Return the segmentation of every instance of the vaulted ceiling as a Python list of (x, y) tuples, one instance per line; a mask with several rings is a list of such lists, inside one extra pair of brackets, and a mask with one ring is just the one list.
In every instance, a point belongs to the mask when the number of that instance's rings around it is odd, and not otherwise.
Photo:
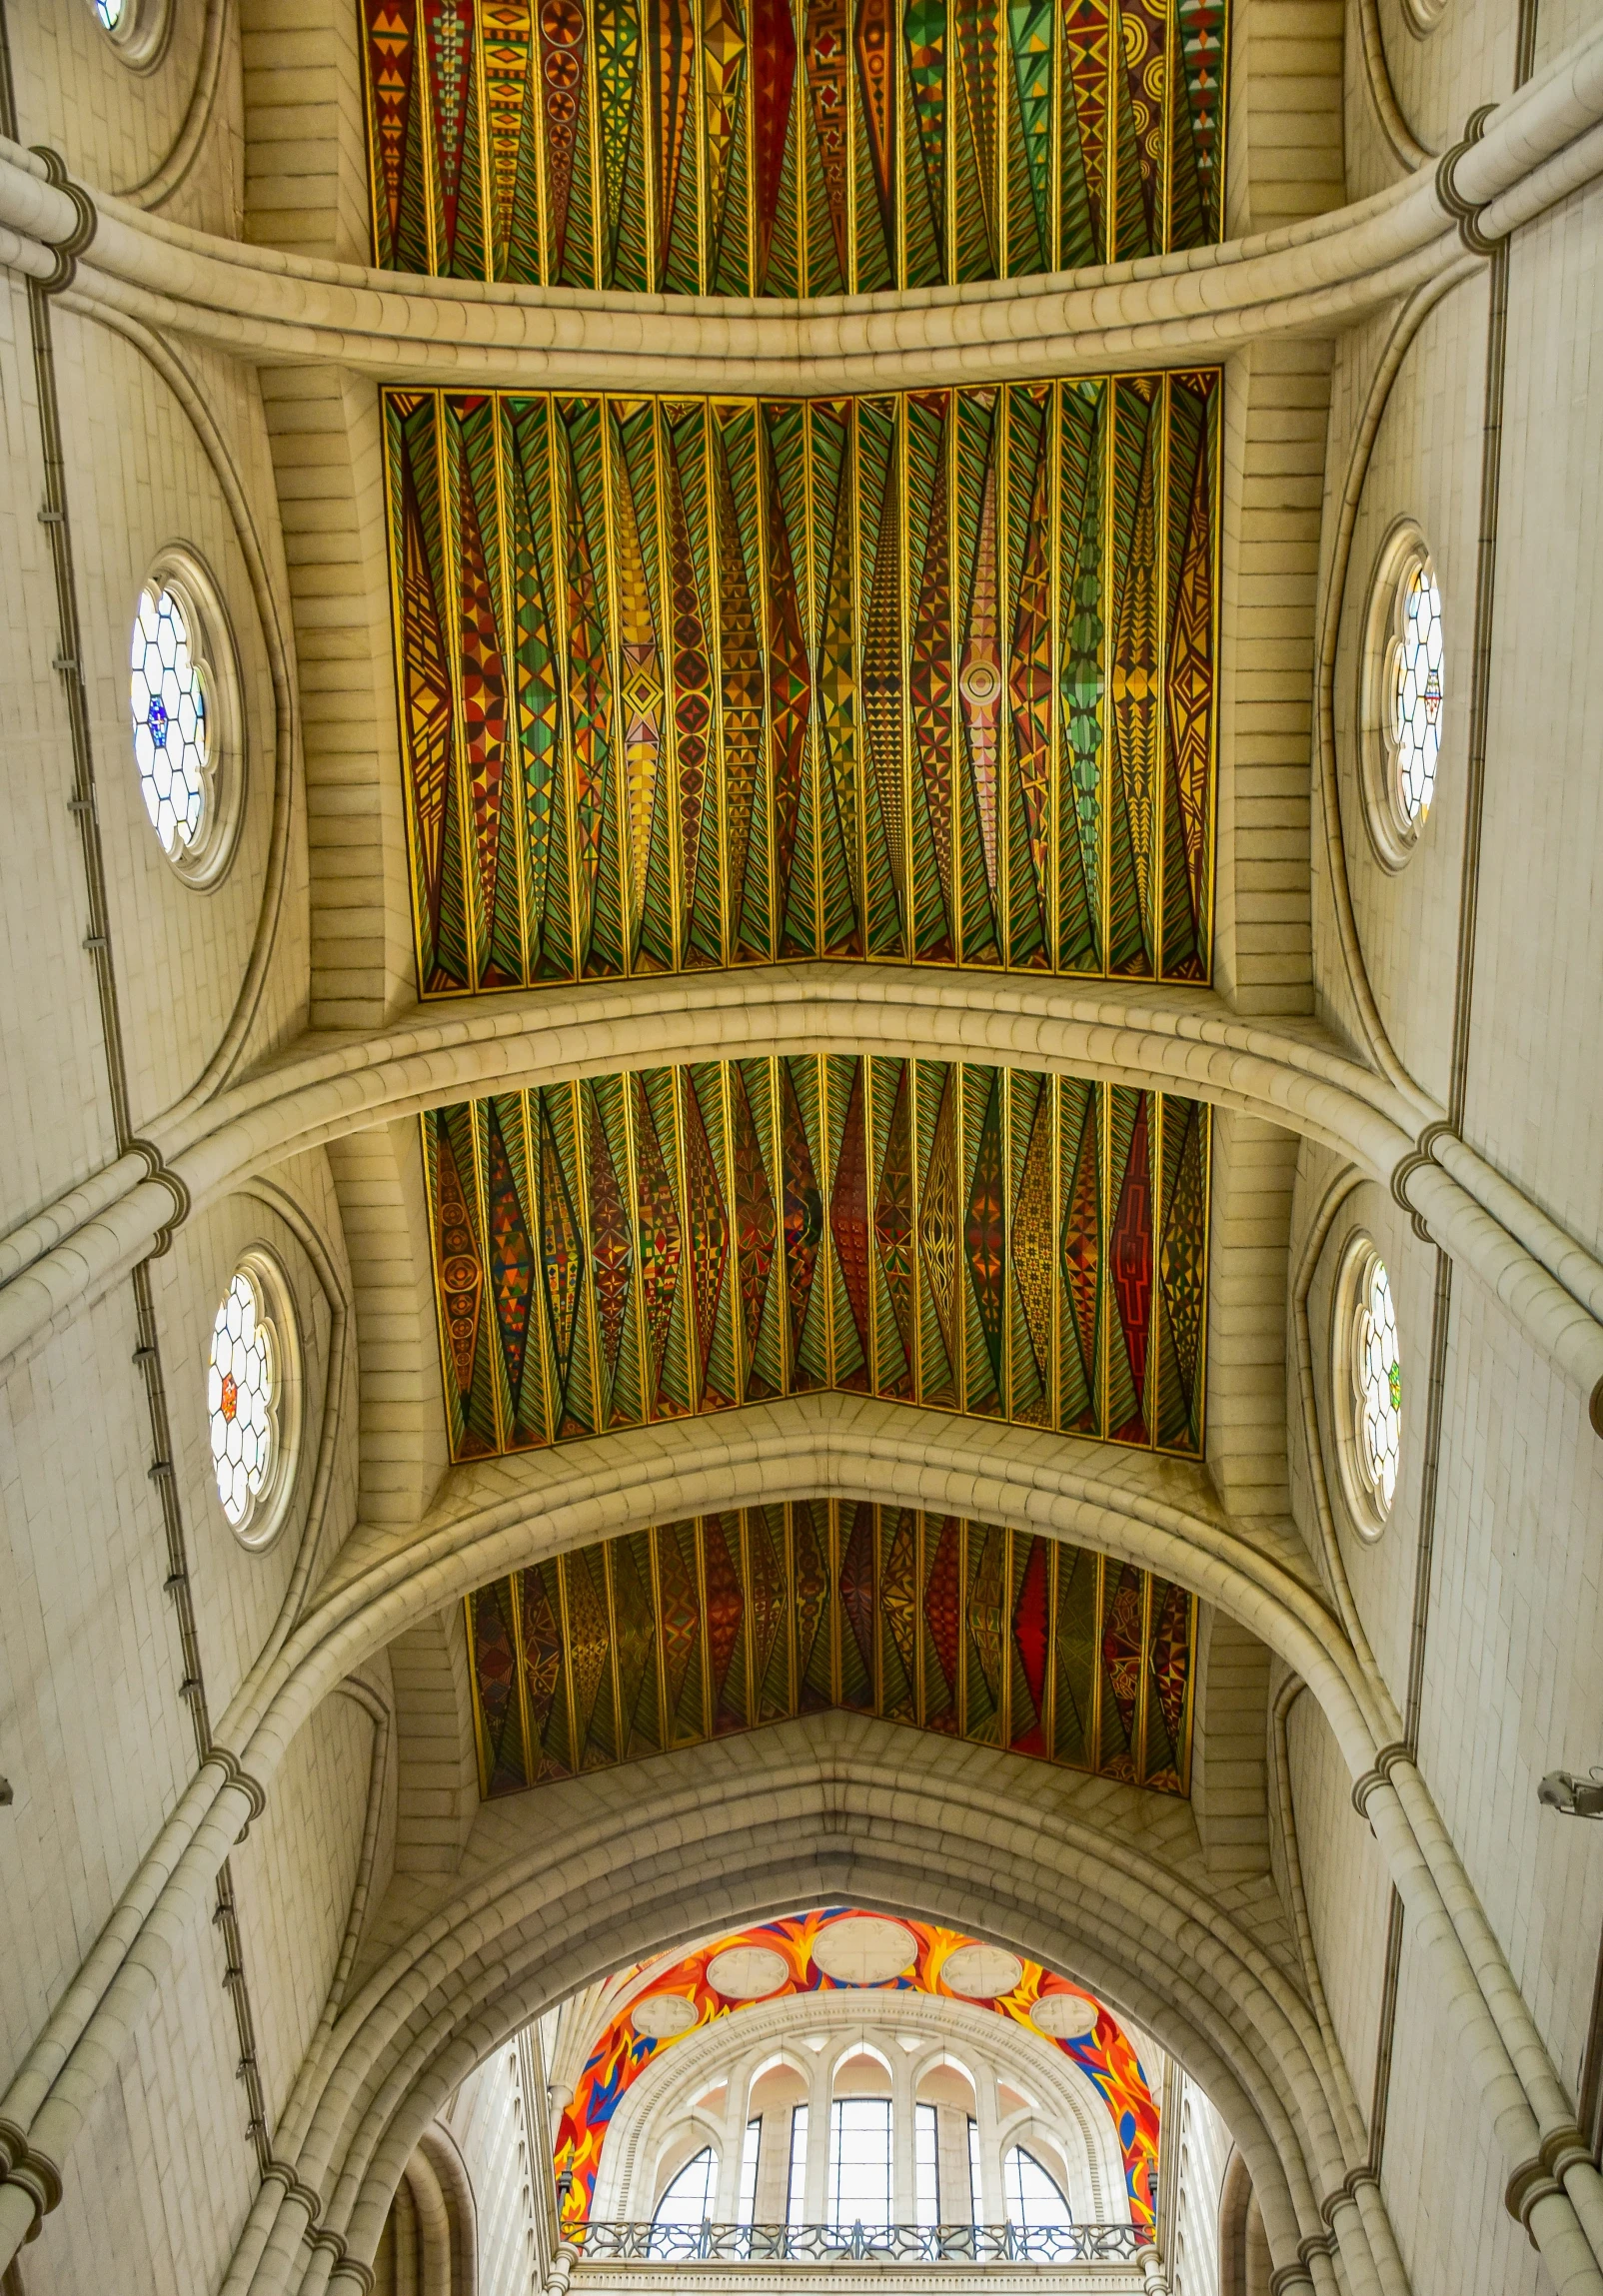
[(989, 1065), (802, 1055), (634, 1071), (437, 1109), (423, 1121), (453, 1454), (470, 1459), (832, 1387), (1194, 1456), (1202, 1452), (1209, 1124), (1206, 1106), (1188, 1099)]
[(1175, 1584), (1059, 1541), (917, 1512), (822, 1500), (672, 1523), (574, 1551), (481, 1589), (467, 1606), (482, 1793), (496, 1795), (829, 1708), (864, 1713), (1173, 1794), (1189, 1790), (1194, 1599)]
[(1225, 0), (1186, 0), (1177, 13), (1158, 0), (362, 0), (377, 261), (385, 267), (457, 277), (678, 294), (793, 297), (857, 293), (1049, 272), (1202, 245), (1218, 236), (1221, 201)]
[[(827, 399), (389, 390), (383, 397), (397, 679), (420, 993), (434, 998), (811, 959), (1205, 986), (1211, 970), (1222, 371), (1184, 370)], [(864, 1055), (720, 1060), (599, 1076), (432, 1110), (422, 1129), (452, 1457), (468, 1461), (829, 1387), (1199, 1458), (1203, 1444), (1210, 1125), (1202, 1104), (1064, 1074)], [(1219, 234), (1224, 16), (1221, 2), (846, 0), (363, 0), (377, 260), (399, 270), (615, 291), (790, 296), (989, 281), (1202, 244)], [(836, 1704), (1182, 1793), (1188, 1776), (1190, 1597), (1091, 1555), (971, 1524), (817, 1504), (661, 1527), (525, 1570), (470, 1603), (482, 1790), (495, 1793)]]
[(421, 986), (424, 995), (821, 956), (1197, 982), (1209, 977), (1221, 374), (1210, 370), (853, 400), (713, 400), (390, 393), (386, 406), (398, 657)]

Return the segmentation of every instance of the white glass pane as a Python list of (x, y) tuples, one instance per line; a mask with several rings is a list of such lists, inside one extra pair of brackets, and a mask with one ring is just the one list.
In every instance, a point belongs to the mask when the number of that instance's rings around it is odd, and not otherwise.
[(1025, 2148), (1015, 2147), (1008, 2152), (1004, 2165), (1004, 2185), (1008, 2218), (1014, 2224), (1028, 2229), (1065, 2224), (1071, 2221), (1071, 2214), (1066, 2198), (1054, 2179)]
[(742, 2224), (752, 2224), (754, 2214), (762, 2129), (761, 2116), (749, 2120), (745, 2133), (737, 2221)]
[(983, 2191), (980, 2170), (977, 2121), (969, 2115), (967, 2122), (970, 2192), (969, 2199), (970, 2211), (969, 2222), (981, 2221), (982, 2196)]
[(915, 2174), (916, 2222), (920, 2225), (934, 2225), (940, 2222), (936, 2112), (933, 2106), (919, 2103), (915, 2108)]
[(656, 2212), (654, 2223), (699, 2226), (709, 2215), (715, 2180), (715, 2155), (709, 2146), (696, 2155), (674, 2178), (665, 2192)]
[(792, 2226), (799, 2226), (804, 2222), (808, 2108), (804, 2103), (793, 2108), (787, 2207), (787, 2223)]
[(848, 2227), (859, 2221), (866, 2226), (890, 2223), (891, 2190), (890, 2101), (871, 2098), (847, 2098), (834, 2101), (831, 2118), (830, 2189), (829, 2222)]

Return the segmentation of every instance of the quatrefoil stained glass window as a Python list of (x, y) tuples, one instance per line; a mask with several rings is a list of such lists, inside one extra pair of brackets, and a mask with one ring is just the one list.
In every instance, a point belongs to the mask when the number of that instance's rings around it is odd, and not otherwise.
[(210, 732), (203, 675), (193, 652), (190, 624), (182, 599), (170, 588), (148, 586), (141, 591), (132, 638), (130, 693), (135, 753), (146, 810), (169, 858), (177, 860), (202, 841), (209, 790)]

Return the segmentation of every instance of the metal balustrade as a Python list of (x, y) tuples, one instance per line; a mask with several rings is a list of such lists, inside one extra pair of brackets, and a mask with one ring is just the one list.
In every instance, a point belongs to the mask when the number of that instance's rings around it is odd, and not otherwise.
[(818, 2263), (872, 2261), (915, 2264), (950, 2262), (955, 2264), (1133, 2262), (1151, 2239), (1145, 2228), (1131, 2223), (1067, 2223), (1028, 2227), (1011, 2224), (751, 2224), (591, 2221), (568, 2228), (564, 2238), (580, 2252), (580, 2261)]

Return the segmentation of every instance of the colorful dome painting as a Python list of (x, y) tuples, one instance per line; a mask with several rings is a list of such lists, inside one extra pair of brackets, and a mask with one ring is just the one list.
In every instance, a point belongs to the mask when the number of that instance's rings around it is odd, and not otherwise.
[[(564, 2210), (564, 2225), (577, 2225), (587, 2219), (608, 2127), (625, 2093), (656, 2055), (687, 2036), (657, 2039), (635, 2030), (634, 2015), (641, 2001), (658, 1994), (676, 1994), (691, 2001), (697, 2013), (691, 2033), (745, 2005), (725, 1998), (708, 1983), (708, 1965), (717, 1954), (738, 1946), (765, 1947), (782, 1955), (792, 1974), (767, 2000), (795, 1993), (845, 1989), (821, 1970), (812, 1956), (812, 1944), (824, 1926), (855, 1914), (856, 1908), (837, 1905), (757, 1925), (708, 1940), (615, 2013), (593, 2049), (556, 2135), (555, 2168), (572, 2170), (573, 2182)], [(1074, 2060), (1103, 2098), (1116, 2124), (1133, 2222), (1149, 2232), (1154, 2223), (1159, 2114), (1135, 2052), (1115, 2017), (1098, 2002), (1095, 2028), (1082, 2039), (1046, 2042)], [(918, 1942), (913, 1967), (872, 1991), (912, 1990), (963, 1999), (940, 1975), (953, 1952), (975, 1941), (958, 1931), (897, 1916)], [(1083, 1990), (1026, 1958), (1015, 1989), (983, 2004), (1029, 2027), (1033, 2005), (1051, 1994), (1079, 1995)]]

